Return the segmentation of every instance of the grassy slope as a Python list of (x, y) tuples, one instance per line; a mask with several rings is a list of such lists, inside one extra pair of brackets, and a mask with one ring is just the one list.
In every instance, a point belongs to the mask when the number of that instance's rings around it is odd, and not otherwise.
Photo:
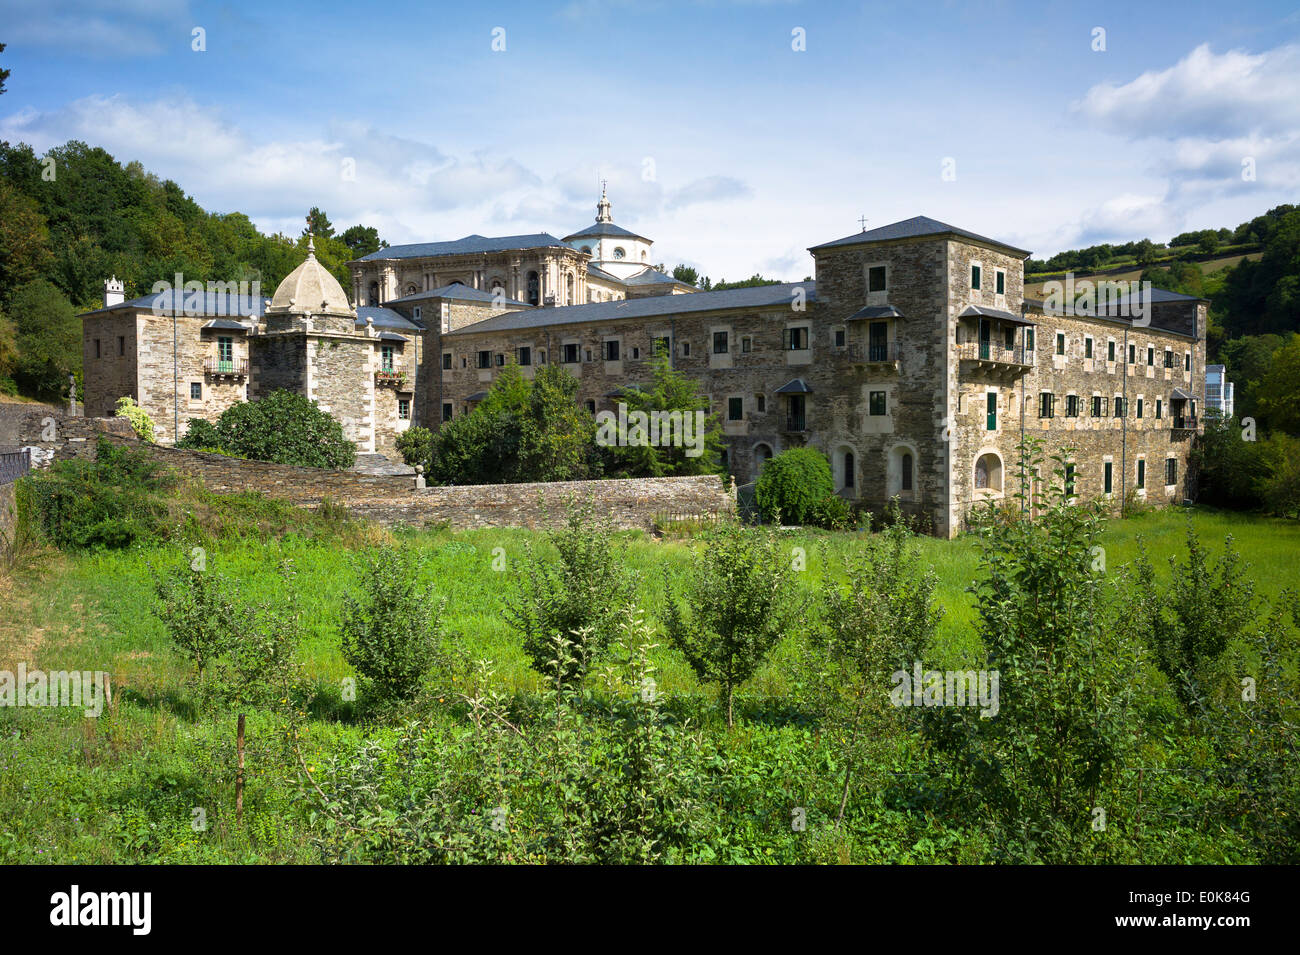
[[(186, 703), (184, 666), (166, 645), (160, 625), (152, 618), (149, 569), (182, 559), (180, 553), (156, 548), (78, 557), (51, 557), (0, 584), (6, 608), (0, 627), (0, 669), (13, 669), (20, 658), (48, 669), (111, 670), (123, 704), (113, 718), (85, 719), (76, 711), (0, 710), (0, 858), (34, 861), (123, 861), (143, 858), (185, 861), (309, 861), (311, 856), (300, 827), (285, 821), (293, 817), (292, 795), (273, 779), (258, 779), (256, 749), (250, 757), (249, 824), (237, 831), (213, 804), (233, 786), (233, 727), (194, 717)], [(500, 614), (500, 595), (514, 563), (537, 536), (525, 531), (488, 530), (459, 533), (408, 532), (394, 541), (426, 553), (428, 574), (448, 601), (448, 626), (476, 654), (494, 658), (500, 679), (511, 689), (533, 688), (537, 681)], [(341, 598), (353, 575), (345, 548), (290, 537), (274, 543), (236, 542), (209, 554), (209, 568), (244, 580), (256, 596), (277, 596), (281, 587), (272, 569), (280, 560), (291, 559), (310, 634), (302, 651), (307, 671), (326, 695), (336, 695), (340, 679), (350, 673), (338, 650), (335, 629)], [(1261, 593), (1271, 595), (1300, 583), (1300, 526), (1232, 514), (1195, 511), (1189, 514), (1201, 537), (1217, 549), (1225, 534), (1233, 534)], [(974, 657), (978, 647), (968, 587), (979, 567), (975, 540), (925, 540), (924, 554), (938, 576), (945, 617), (932, 662), (942, 665)], [(1112, 572), (1135, 555), (1138, 535), (1145, 536), (1158, 567), (1167, 575), (1168, 557), (1182, 552), (1187, 514), (1165, 511), (1111, 524), (1104, 539), (1107, 561)], [(662, 602), (663, 575), (682, 572), (690, 542), (657, 542), (629, 533), (627, 565), (641, 576), (641, 600), (653, 618)], [(841, 556), (854, 550), (852, 535), (792, 534), (789, 545), (807, 548), (807, 586), (818, 590)], [(667, 693), (698, 692), (693, 674), (673, 651), (659, 648), (659, 686)], [(795, 648), (785, 645), (746, 693), (780, 695), (785, 689), (781, 660)], [(249, 740), (272, 739), (274, 717), (257, 711), (250, 715)], [(351, 726), (317, 720), (312, 734), (323, 740), (359, 732)], [(195, 807), (208, 811), (213, 829), (200, 837), (188, 824)], [(508, 564), (504, 575), (490, 569), (494, 547), (505, 548)]]

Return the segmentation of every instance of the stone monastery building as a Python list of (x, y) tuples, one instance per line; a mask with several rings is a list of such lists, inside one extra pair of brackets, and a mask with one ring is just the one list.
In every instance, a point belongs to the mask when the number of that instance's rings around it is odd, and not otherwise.
[(546, 233), (390, 247), (351, 262), (351, 298), (311, 253), (266, 301), (209, 292), (183, 304), (169, 292), (124, 302), (120, 283), (108, 283), (105, 307), (83, 315), (86, 414), (111, 416), (117, 398), (130, 395), (153, 416), (160, 441), (173, 442), (193, 417), (214, 420), (228, 405), (284, 388), (306, 395), (338, 419), (359, 450), (394, 456), (397, 434), (414, 424), (432, 428), (475, 407), (507, 363), (530, 375), (541, 365), (558, 362), (581, 382), (581, 399), (590, 411), (615, 410), (623, 387), (651, 382), (651, 357), (662, 348), (677, 368), (699, 382), (724, 426), (727, 466), (740, 485), (754, 480), (764, 461), (790, 446), (813, 445), (829, 456), (840, 495), (876, 507), (894, 498), (943, 537), (958, 533), (974, 505), (1014, 494), (1017, 446), (1025, 435), (1040, 438), (1046, 454), (1074, 448), (1068, 476), (1078, 497), (1178, 502), (1188, 494), (1188, 461), (1205, 387), (1206, 301), (1153, 289), (1145, 314), (1134, 317), (1127, 298), (1094, 308), (1057, 308), (1023, 297), (1024, 250), (923, 216), (813, 246), (815, 281), (700, 293), (650, 267), (650, 240), (615, 225), (603, 194), (594, 225), (561, 239)]

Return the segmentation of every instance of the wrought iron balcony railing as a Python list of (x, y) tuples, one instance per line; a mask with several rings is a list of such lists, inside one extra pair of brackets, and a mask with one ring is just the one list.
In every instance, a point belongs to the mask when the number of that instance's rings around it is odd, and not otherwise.
[(207, 359), (204, 363), (204, 372), (208, 375), (239, 377), (246, 377), (248, 373), (248, 363), (246, 359), (232, 359), (228, 360), (214, 359)]

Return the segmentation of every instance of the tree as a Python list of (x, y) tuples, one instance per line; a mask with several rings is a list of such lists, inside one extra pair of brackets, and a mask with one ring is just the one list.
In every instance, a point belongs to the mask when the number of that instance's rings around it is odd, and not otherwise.
[(671, 274), (674, 279), (694, 286), (698, 284), (700, 277), (696, 269), (683, 264), (676, 265)]
[(59, 289), (45, 279), (37, 279), (22, 286), (14, 293), (10, 309), (15, 318), (17, 347), (19, 355), (14, 377), (19, 386), (27, 393), (45, 400), (56, 400), (65, 393), (69, 375), (81, 371), (81, 324), (72, 305)]
[(1268, 421), (1269, 426), (1295, 436), (1300, 436), (1300, 334), (1291, 334), (1283, 344), (1273, 354), (1268, 370), (1259, 383), (1257, 393), (1259, 414)]
[(834, 494), (835, 488), (829, 462), (823, 453), (811, 446), (787, 449), (765, 464), (755, 487), (756, 501), (765, 520), (799, 524), (812, 522), (822, 501)]
[(517, 365), (505, 365), (486, 397), (470, 412), (443, 424), (433, 435), (427, 472), (433, 482), (445, 484), (506, 483), (577, 480), (590, 477), (595, 466), (594, 419), (577, 401), (579, 381), (557, 365), (541, 366), (532, 380), (524, 378)]
[[(708, 414), (709, 400), (696, 381), (673, 369), (668, 354), (660, 353), (652, 361), (654, 380), (648, 391), (634, 385), (624, 388), (620, 400), (626, 413), (604, 421), (596, 436), (608, 459), (607, 469), (635, 477), (654, 476), (675, 476), (716, 473), (721, 471), (722, 431), (719, 416)], [(660, 422), (673, 421), (684, 423), (670, 435), (665, 435), (663, 427), (656, 429), (660, 440), (652, 440), (648, 425), (652, 415)], [(685, 441), (685, 422), (689, 422), (691, 443)], [(642, 426), (637, 415), (645, 415), (646, 426)]]
[(440, 654), (442, 604), (435, 602), (431, 585), (419, 583), (423, 564), (416, 554), (388, 546), (367, 549), (353, 561), (358, 580), (357, 590), (345, 594), (340, 632), (343, 656), (369, 684), (380, 702), (404, 702), (416, 697), (425, 675)]
[(17, 287), (41, 277), (54, 259), (49, 246), (49, 229), (37, 203), (16, 189), (7, 181), (0, 179), (0, 302)]
[(388, 241), (380, 239), (376, 228), (359, 225), (353, 225), (340, 234), (338, 238), (348, 249), (353, 259), (358, 259), (388, 246)]
[(307, 467), (342, 469), (352, 466), (355, 456), (355, 445), (345, 438), (341, 424), (306, 397), (283, 390), (277, 390), (262, 398), (233, 405), (221, 414), (213, 430), (207, 428), (191, 429), (177, 445), (186, 448), (211, 447), (214, 436), (220, 449), (226, 453), (257, 460)]
[[(535, 669), (565, 684), (581, 676), (608, 646), (632, 600), (632, 582), (624, 572), (625, 558), (608, 527), (594, 525), (591, 506), (572, 506), (569, 511), (565, 528), (547, 534), (547, 542), (555, 549), (558, 560), (541, 559), (529, 544), (514, 594), (506, 601), (504, 617), (521, 633), (525, 652), (530, 656)], [(556, 638), (562, 638), (569, 643), (569, 652), (557, 659)]]
[[(980, 635), (990, 671), (997, 671), (1002, 689), (996, 718), (986, 718), (968, 706), (934, 706), (922, 710), (924, 731), (954, 771), (952, 797), (967, 804), (962, 808), (993, 827), (998, 841), (1013, 860), (1057, 862), (1096, 857), (1095, 811), (1113, 791), (1136, 729), (1132, 703), (1142, 683), (1140, 670), (1145, 648), (1107, 613), (1110, 604), (1102, 600), (1103, 570), (1096, 557), (1102, 521), (1097, 507), (1071, 505), (1065, 465), (1069, 451), (1064, 450), (1052, 458), (1054, 479), (1048, 492), (1014, 495), (1035, 508), (1035, 521), (999, 521), (991, 514), (981, 530), (980, 575), (971, 588), (976, 598)], [(1043, 465), (1038, 444), (1030, 439), (1022, 447), (1022, 466), (1028, 473)]]
[(728, 727), (734, 725), (734, 690), (753, 675), (796, 618), (800, 602), (795, 598), (790, 559), (774, 532), (727, 523), (705, 535), (700, 548), (692, 552), (691, 570), (686, 585), (676, 594), (670, 581), (666, 585), (665, 629), (671, 644), (683, 654), (701, 682), (716, 682), (720, 687), (719, 701), (725, 713)]
[(306, 225), (303, 232), (304, 236), (311, 234), (319, 240), (332, 238), (334, 234), (334, 229), (327, 215), (318, 207), (313, 206), (305, 217)]
[[(0, 94), (5, 93), (5, 83), (9, 76), (11, 71), (7, 69), (0, 69)], [(4, 43), (0, 43), (0, 53), (3, 53), (6, 45)]]

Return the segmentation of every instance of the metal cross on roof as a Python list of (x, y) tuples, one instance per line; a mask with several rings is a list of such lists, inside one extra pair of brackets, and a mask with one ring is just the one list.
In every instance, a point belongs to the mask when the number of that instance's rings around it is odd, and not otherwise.
[(866, 230), (865, 226), (868, 219), (864, 216), (860, 216), (859, 219), (862, 231), (865, 232)]

